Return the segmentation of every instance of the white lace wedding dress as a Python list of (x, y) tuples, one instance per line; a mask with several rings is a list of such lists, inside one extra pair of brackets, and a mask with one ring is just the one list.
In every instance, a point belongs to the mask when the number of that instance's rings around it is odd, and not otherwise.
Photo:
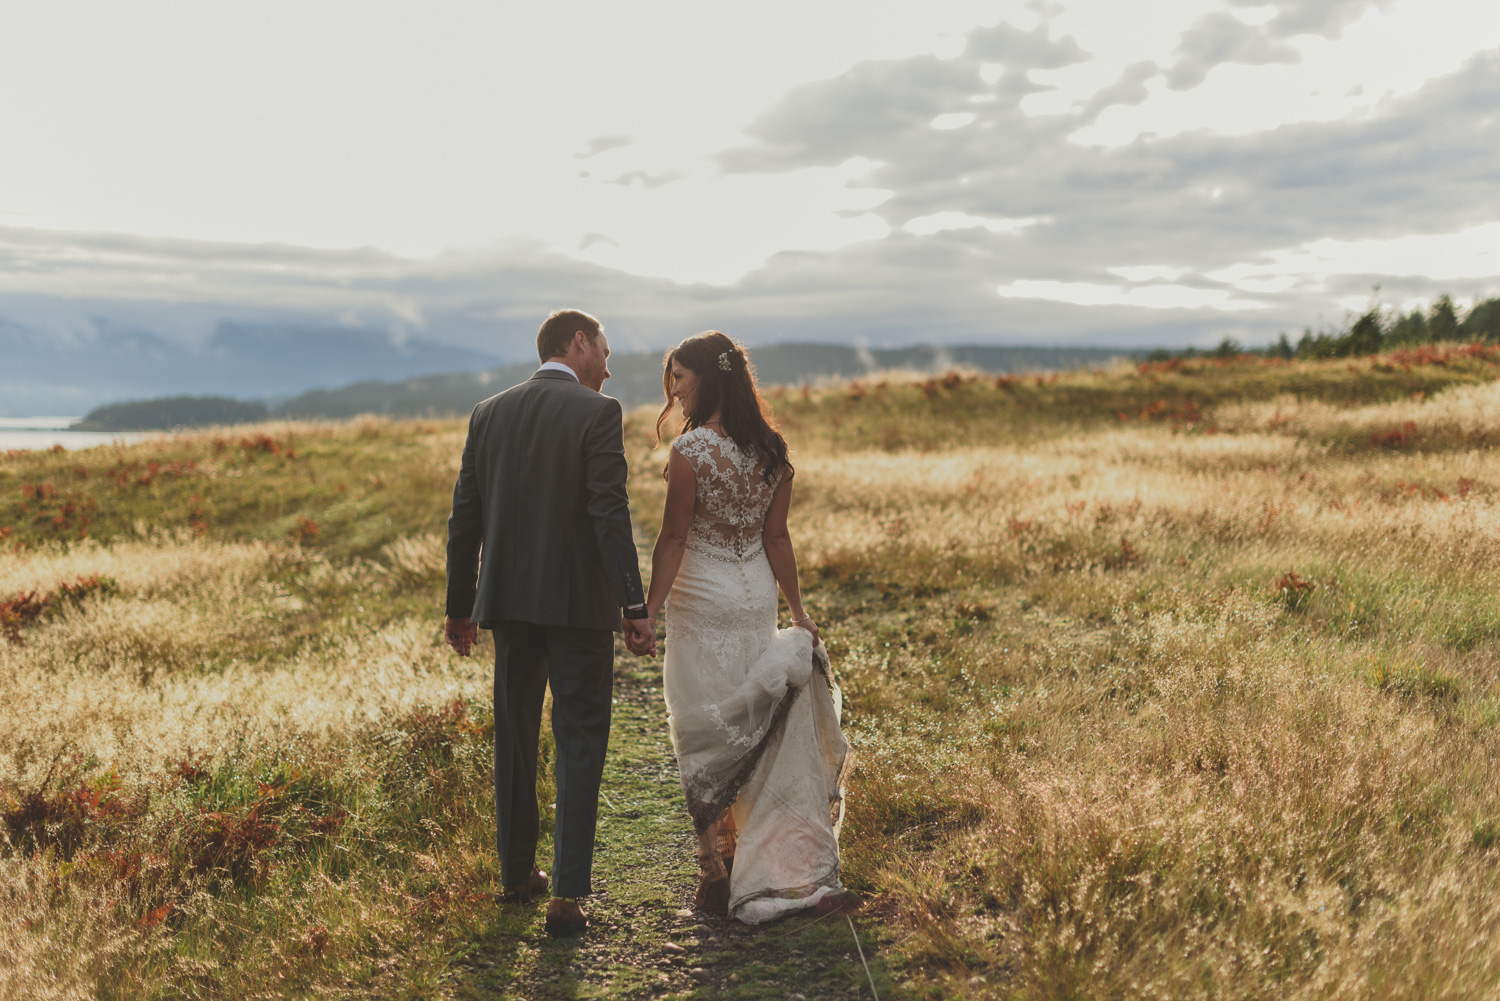
[(777, 629), (777, 585), (762, 545), (763, 523), (778, 483), (766, 484), (755, 458), (706, 427), (681, 434), (672, 445), (692, 466), (696, 476), (696, 501), (686, 551), (668, 598), (664, 684), (671, 729), (689, 810), (700, 833), (721, 820), (720, 853), (732, 856), (729, 914), (752, 925), (816, 903), (829, 892), (840, 892), (838, 838), (843, 812), (843, 784), (853, 756), (839, 728), (841, 702), (824, 647), (802, 628)]

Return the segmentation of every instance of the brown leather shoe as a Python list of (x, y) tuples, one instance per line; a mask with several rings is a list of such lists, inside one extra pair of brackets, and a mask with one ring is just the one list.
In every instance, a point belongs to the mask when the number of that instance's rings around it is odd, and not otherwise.
[(554, 897), (548, 901), (545, 922), (545, 931), (549, 936), (581, 935), (589, 926), (589, 920), (578, 903), (570, 899)]
[(536, 869), (529, 877), (518, 884), (504, 888), (501, 894), (497, 895), (499, 903), (523, 903), (531, 900), (548, 889), (548, 878), (545, 872)]

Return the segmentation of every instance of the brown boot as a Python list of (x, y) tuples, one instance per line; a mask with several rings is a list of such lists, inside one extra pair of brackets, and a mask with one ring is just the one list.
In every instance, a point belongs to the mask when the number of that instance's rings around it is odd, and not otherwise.
[(576, 900), (565, 898), (553, 897), (548, 902), (546, 910), (545, 929), (547, 934), (553, 936), (575, 935), (583, 933), (589, 926), (589, 920)]
[(715, 853), (710, 856), (699, 856), (699, 878), (694, 900), (694, 908), (722, 916), (727, 913), (730, 889), (729, 874), (720, 856)]
[(528, 902), (548, 889), (547, 873), (535, 869), (532, 874), (520, 883), (509, 887), (505, 887), (501, 893), (497, 895), (497, 902), (504, 904)]

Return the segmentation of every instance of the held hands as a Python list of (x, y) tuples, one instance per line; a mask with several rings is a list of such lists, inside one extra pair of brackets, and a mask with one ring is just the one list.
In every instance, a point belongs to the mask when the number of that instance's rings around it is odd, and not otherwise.
[(655, 627), (651, 618), (633, 619), (627, 618), (623, 620), (624, 637), (627, 648), (630, 652), (638, 656), (655, 656), (657, 651), (657, 640)]
[(460, 656), (468, 657), (471, 653), (477, 638), (477, 625), (467, 618), (459, 618), (445, 617), (444, 624), (444, 637), (449, 646)]

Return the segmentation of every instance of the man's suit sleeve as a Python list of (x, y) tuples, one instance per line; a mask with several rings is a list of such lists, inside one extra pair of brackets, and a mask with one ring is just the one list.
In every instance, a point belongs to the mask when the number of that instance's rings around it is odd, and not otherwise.
[(483, 534), (483, 511), (477, 476), (475, 450), (477, 446), (474, 418), (472, 414), (462, 457), (461, 468), (454, 490), (452, 509), (448, 522), (446, 615), (455, 618), (470, 618), (475, 604), (478, 571)]
[(587, 509), (596, 534), (600, 555), (618, 604), (623, 607), (645, 603), (630, 518), (626, 485), (628, 465), (624, 452), (622, 409), (617, 399), (605, 398), (605, 403), (586, 433), (584, 445), (584, 476), (588, 496)]

